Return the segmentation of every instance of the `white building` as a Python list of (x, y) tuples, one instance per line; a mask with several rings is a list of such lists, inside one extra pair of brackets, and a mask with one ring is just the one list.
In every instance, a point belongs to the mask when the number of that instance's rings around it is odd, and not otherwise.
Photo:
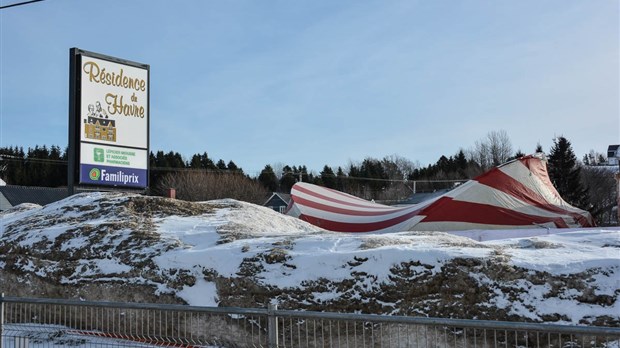
[(607, 154), (608, 164), (611, 165), (618, 165), (620, 160), (620, 145), (609, 145)]

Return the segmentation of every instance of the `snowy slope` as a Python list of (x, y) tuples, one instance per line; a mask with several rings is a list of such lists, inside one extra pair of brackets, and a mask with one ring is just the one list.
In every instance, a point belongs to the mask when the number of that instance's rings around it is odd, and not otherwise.
[(387, 234), (346, 234), (329, 232), (263, 207), (232, 200), (224, 200), (196, 203), (118, 193), (79, 194), (48, 206), (22, 205), (0, 215), (0, 289), (9, 295), (63, 296), (115, 300), (160, 300), (210, 306), (263, 306), (270, 302), (278, 303), (281, 308), (432, 316), (441, 317), (541, 321), (563, 323), (593, 323), (599, 325), (619, 325), (620, 319), (620, 229), (580, 229), (550, 235), (547, 230), (505, 231), (507, 235), (528, 237), (485, 241), (485, 231), (462, 232), (468, 237), (436, 232), (407, 232)]

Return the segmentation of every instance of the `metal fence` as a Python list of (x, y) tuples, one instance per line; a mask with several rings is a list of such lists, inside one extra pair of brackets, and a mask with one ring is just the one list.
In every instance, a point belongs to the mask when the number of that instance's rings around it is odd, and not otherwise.
[(0, 348), (121, 346), (126, 347), (152, 347), (157, 346), (190, 347), (355, 347), (478, 348), (538, 347), (559, 348), (620, 348), (620, 328), (551, 325), (528, 323), (443, 319), (278, 310), (273, 306), (267, 309), (222, 308), (175, 305), (139, 304), (0, 297)]

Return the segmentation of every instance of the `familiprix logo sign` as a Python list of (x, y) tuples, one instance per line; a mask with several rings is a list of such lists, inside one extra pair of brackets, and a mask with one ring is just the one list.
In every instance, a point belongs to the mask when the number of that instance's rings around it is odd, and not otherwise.
[(85, 165), (90, 167), (82, 168), (88, 170), (83, 172), (82, 181), (87, 183), (100, 185), (113, 186), (124, 186), (141, 187), (145, 184), (147, 177), (147, 172), (144, 170), (134, 170), (125, 168), (119, 169), (114, 167)]
[(101, 172), (98, 168), (94, 168), (90, 170), (89, 175), (90, 179), (96, 181), (97, 179), (98, 181), (101, 176)]

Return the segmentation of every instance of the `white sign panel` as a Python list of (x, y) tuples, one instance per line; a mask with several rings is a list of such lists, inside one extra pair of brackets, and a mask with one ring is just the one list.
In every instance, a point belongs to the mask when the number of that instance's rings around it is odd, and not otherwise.
[(81, 69), (81, 106), (82, 124), (81, 141), (121, 146), (142, 148), (146, 149), (148, 145), (148, 70), (111, 62), (86, 56), (82, 56)]
[(114, 147), (98, 144), (83, 143), (81, 147), (80, 158), (80, 163), (85, 164), (113, 166), (127, 168), (146, 168), (147, 164), (148, 155), (146, 150), (138, 149), (131, 149)]

